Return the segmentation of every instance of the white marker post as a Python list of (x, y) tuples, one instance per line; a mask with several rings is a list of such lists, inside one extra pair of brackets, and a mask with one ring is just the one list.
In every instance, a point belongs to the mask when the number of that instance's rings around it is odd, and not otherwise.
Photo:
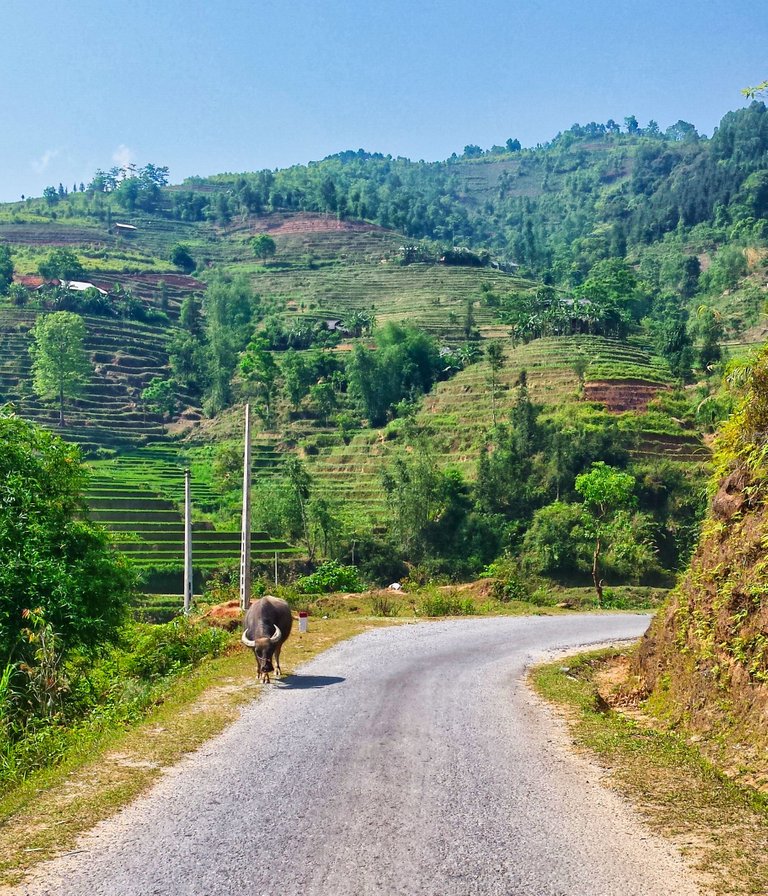
[(308, 628), (308, 613), (305, 611), (300, 611), (298, 615), (299, 615), (299, 632), (303, 633), (307, 632)]
[(191, 609), (193, 594), (192, 540), (191, 534), (192, 530), (191, 523), (191, 477), (190, 470), (185, 470), (185, 512), (184, 535), (184, 613), (188, 615)]
[(251, 465), (250, 425), (250, 404), (245, 405), (245, 422), (242, 513), (240, 570), (240, 605), (242, 610), (247, 610), (250, 604), (251, 590), (251, 540), (250, 507)]

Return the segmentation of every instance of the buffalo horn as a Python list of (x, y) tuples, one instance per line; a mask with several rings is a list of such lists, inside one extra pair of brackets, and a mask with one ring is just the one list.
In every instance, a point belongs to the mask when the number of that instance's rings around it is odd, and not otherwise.
[(247, 647), (254, 648), (256, 644), (255, 640), (250, 640), (247, 636), (247, 631), (244, 631), (241, 638), (242, 643)]
[(271, 636), (270, 640), (272, 643), (276, 643), (280, 641), (282, 636), (281, 637), (281, 633), (280, 628), (275, 625), (275, 633)]

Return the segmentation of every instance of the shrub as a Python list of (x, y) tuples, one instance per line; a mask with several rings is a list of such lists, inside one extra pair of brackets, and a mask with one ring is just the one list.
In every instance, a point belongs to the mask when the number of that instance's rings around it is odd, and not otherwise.
[(432, 617), (441, 616), (453, 616), (472, 615), (475, 611), (475, 606), (471, 598), (461, 598), (454, 593), (442, 593), (437, 591), (423, 596), (418, 603), (416, 609), (416, 615)]
[(525, 602), (530, 600), (534, 590), (534, 583), (529, 575), (525, 577), (521, 572), (516, 561), (511, 558), (504, 557), (487, 566), (484, 574), (497, 580), (492, 584), (492, 594), (495, 600), (502, 602), (517, 601)]
[(227, 633), (219, 629), (211, 628), (184, 618), (179, 618), (167, 624), (148, 626), (141, 630), (126, 664), (126, 674), (145, 680), (155, 680), (177, 672), (186, 667), (197, 665), (203, 658), (220, 654), (228, 640)]
[(393, 617), (398, 615), (400, 611), (400, 603), (390, 594), (385, 592), (374, 594), (371, 601), (373, 614), (377, 616), (386, 617)]
[(328, 561), (323, 564), (312, 574), (299, 578), (296, 583), (296, 589), (302, 594), (323, 593), (328, 593), (336, 591), (357, 592), (364, 590), (360, 581), (357, 568), (353, 566), (344, 566), (335, 561)]
[(79, 647), (94, 648), (115, 637), (124, 616), (134, 578), (125, 560), (112, 551), (107, 533), (87, 520), (83, 495), (87, 475), (77, 450), (50, 433), (11, 414), (0, 412), (0, 482), (4, 483), (0, 507), (0, 665), (28, 658), (22, 631), (27, 628), (24, 613), (34, 610), (50, 624), (58, 639), (58, 651), (63, 655)]

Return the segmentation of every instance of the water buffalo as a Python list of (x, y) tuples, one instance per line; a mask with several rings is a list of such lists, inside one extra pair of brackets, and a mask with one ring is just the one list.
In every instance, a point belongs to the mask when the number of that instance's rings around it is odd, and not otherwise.
[(289, 636), (293, 622), (290, 608), (286, 601), (270, 595), (266, 595), (251, 604), (244, 619), (244, 629), (241, 639), (244, 645), (253, 649), (257, 663), (259, 680), (269, 684), (269, 674), (276, 669), (276, 677), (280, 678), (281, 672), (279, 660), (282, 646)]

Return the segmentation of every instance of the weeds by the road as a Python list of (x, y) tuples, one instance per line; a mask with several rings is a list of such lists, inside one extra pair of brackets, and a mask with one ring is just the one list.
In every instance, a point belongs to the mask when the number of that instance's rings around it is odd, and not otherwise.
[(590, 751), (603, 766), (611, 770), (610, 782), (635, 805), (655, 831), (671, 839), (685, 855), (702, 881), (702, 891), (715, 896), (739, 896), (768, 893), (768, 798), (733, 783), (703, 758), (697, 749), (677, 734), (656, 730), (641, 713), (632, 718), (611, 708), (597, 683), (597, 674), (622, 653), (613, 650), (589, 653), (548, 664), (532, 671), (532, 682), (541, 695), (564, 710), (577, 745)]
[[(0, 799), (0, 885), (18, 882), (31, 866), (75, 847), (76, 837), (148, 789), (164, 770), (214, 736), (237, 718), (241, 706), (259, 696), (252, 653), (234, 645), (238, 636), (233, 636), (233, 650), (227, 655), (208, 662), (176, 681), (165, 697), (139, 724), (128, 728), (111, 728), (97, 742), (89, 741), (83, 750), (74, 749), (62, 764), (35, 774)], [(287, 642), (282, 655), (283, 667), (287, 672), (338, 642), (385, 621), (348, 619), (314, 619), (307, 634), (296, 634)]]
[[(148, 789), (163, 770), (225, 728), (237, 716), (241, 705), (259, 695), (252, 655), (237, 645), (237, 636), (233, 634), (230, 652), (170, 679), (153, 692), (152, 707), (129, 716), (102, 719), (103, 725), (94, 727), (87, 738), (72, 737), (63, 759), (54, 767), (38, 770), (26, 779), (0, 796), (0, 885), (20, 880), (27, 868), (74, 846), (76, 837)], [(451, 615), (514, 615), (559, 613), (589, 608), (594, 599), (588, 588), (549, 593), (540, 603), (517, 600), (495, 587), (492, 579), (466, 585), (442, 586), (432, 584), (398, 593), (389, 591), (308, 596), (293, 607), (310, 611), (310, 632), (290, 638), (283, 653), (283, 666), (289, 670), (336, 643), (371, 627), (422, 618)], [(657, 598), (646, 589), (636, 589), (621, 598), (642, 605)]]

